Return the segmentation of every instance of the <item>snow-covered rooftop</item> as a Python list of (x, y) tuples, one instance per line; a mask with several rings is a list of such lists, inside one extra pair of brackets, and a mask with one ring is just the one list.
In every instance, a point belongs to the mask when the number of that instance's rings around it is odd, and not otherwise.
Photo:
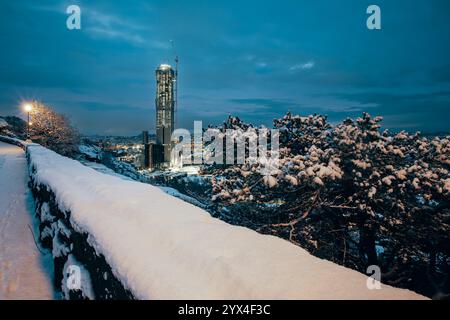
[(74, 160), (66, 158), (40, 146), (32, 145), (28, 147), (31, 165), (37, 170), (33, 174), (36, 182), (48, 186), (54, 193), (61, 210), (71, 210), (71, 222), (76, 229), (89, 233), (88, 240), (95, 249), (103, 254), (117, 277), (137, 298), (146, 299), (419, 299), (423, 297), (410, 291), (383, 285), (381, 290), (369, 290), (366, 285), (368, 276), (313, 256), (303, 249), (277, 237), (263, 235), (243, 227), (233, 226), (212, 217), (204, 210), (172, 196), (153, 186), (100, 173)]

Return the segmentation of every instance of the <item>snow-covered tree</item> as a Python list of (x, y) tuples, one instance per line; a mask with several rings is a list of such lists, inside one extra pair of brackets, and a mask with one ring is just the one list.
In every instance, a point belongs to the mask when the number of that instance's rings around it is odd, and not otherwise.
[(63, 155), (70, 156), (78, 150), (77, 145), (79, 142), (79, 135), (77, 131), (70, 123), (67, 117), (56, 112), (50, 107), (36, 101), (33, 105), (33, 109), (31, 113), (30, 124), (30, 136), (31, 140), (51, 149)]
[[(381, 117), (373, 118), (365, 112), (362, 117), (355, 120), (348, 119), (335, 126), (330, 125), (325, 116), (315, 115), (302, 117), (289, 114), (274, 121), (274, 128), (280, 129), (280, 169), (274, 174), (265, 177), (259, 173), (258, 164), (247, 161), (241, 165), (210, 168), (213, 174), (213, 200), (223, 206), (222, 212), (233, 217), (234, 222), (247, 225), (265, 233), (280, 235), (318, 255), (364, 272), (369, 265), (380, 265), (385, 273), (382, 281), (411, 288), (430, 295), (450, 292), (450, 202), (450, 137), (424, 138), (419, 133), (411, 134), (404, 132), (393, 134), (380, 130)], [(238, 125), (244, 128), (248, 127), (239, 120)]]

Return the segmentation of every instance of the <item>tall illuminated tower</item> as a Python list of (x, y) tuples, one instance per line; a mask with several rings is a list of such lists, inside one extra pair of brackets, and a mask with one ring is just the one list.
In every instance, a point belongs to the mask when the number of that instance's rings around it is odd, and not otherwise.
[(164, 162), (170, 162), (171, 158), (171, 136), (174, 130), (174, 119), (176, 100), (174, 92), (176, 83), (176, 73), (169, 64), (161, 64), (156, 70), (156, 80), (157, 84), (156, 95), (156, 140), (157, 144), (163, 145), (164, 155)]

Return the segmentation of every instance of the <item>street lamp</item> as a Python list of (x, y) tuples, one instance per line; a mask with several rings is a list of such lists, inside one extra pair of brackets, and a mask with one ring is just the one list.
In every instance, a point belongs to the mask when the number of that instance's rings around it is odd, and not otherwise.
[(27, 125), (27, 140), (31, 139), (30, 138), (30, 113), (33, 109), (33, 105), (31, 103), (27, 103), (24, 105), (24, 109), (27, 113), (28, 118)]

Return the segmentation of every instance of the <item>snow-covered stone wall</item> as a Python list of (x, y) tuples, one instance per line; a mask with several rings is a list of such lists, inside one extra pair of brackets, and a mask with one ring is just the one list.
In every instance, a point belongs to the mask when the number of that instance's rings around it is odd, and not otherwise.
[[(51, 250), (54, 262), (54, 275), (55, 287), (62, 292), (64, 298), (69, 299), (133, 299), (133, 294), (124, 288), (124, 287), (114, 274), (102, 253), (97, 251), (89, 240), (89, 234), (78, 228), (75, 228), (71, 221), (71, 212), (67, 210), (61, 210), (56, 199), (55, 193), (45, 185), (37, 183), (33, 176), (35, 169), (31, 169), (31, 187), (36, 203), (36, 215), (39, 221), (40, 241), (43, 247)], [(76, 281), (73, 266), (78, 267), (80, 277), (78, 285)]]
[[(27, 147), (32, 189), (37, 201), (37, 213), (41, 222), (41, 241), (52, 250), (55, 260), (56, 281), (69, 298), (206, 299), (423, 299), (413, 292), (382, 285), (380, 290), (369, 290), (367, 286), (367, 276), (313, 256), (304, 250), (282, 239), (257, 233), (246, 228), (233, 226), (212, 217), (204, 210), (165, 193), (157, 187), (100, 173), (74, 160), (66, 158), (40, 146), (31, 145)], [(71, 290), (67, 284), (70, 276), (67, 272), (68, 265), (79, 265), (82, 277), (81, 286), (83, 291)]]

